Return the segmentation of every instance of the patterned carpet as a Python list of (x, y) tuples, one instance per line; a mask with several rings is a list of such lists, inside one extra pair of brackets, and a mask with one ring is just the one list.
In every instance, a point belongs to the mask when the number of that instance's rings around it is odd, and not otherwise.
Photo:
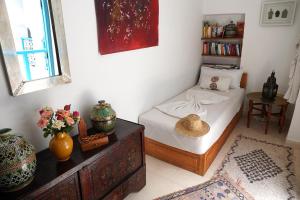
[(192, 187), (159, 198), (156, 200), (216, 200), (218, 199), (227, 200), (296, 200), (295, 185), (295, 177), (293, 155), (293, 149), (288, 146), (271, 143), (270, 142), (240, 135), (239, 134), (233, 143), (229, 151), (225, 157), (221, 165), (216, 172), (215, 178), (205, 183)]
[(227, 200), (254, 200), (247, 192), (228, 177), (226, 176), (218, 176), (205, 183), (192, 187), (161, 197), (155, 200), (216, 200), (220, 199)]
[(260, 140), (253, 138), (239, 135), (234, 142), (222, 163), (216, 174), (220, 175), (228, 173), (233, 180), (246, 189), (249, 194), (256, 200), (289, 200), (296, 199), (295, 194), (295, 177), (293, 157), (293, 150), (291, 147), (277, 144), (274, 144), (267, 141)]

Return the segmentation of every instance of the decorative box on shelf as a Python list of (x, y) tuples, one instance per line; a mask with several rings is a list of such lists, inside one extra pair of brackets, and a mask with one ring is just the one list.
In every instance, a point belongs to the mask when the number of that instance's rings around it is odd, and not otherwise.
[(98, 148), (109, 143), (109, 139), (107, 134), (105, 133), (96, 133), (89, 135), (88, 136), (88, 131), (87, 126), (84, 120), (81, 117), (80, 123), (79, 121), (78, 128), (79, 132), (78, 141), (80, 145), (82, 151), (88, 151), (93, 149)]

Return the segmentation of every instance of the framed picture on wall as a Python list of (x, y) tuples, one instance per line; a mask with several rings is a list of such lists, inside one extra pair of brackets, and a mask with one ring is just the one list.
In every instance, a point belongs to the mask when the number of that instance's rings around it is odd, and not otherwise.
[(100, 54), (102, 55), (125, 51), (133, 50), (143, 48), (158, 46), (158, 33), (159, 11), (159, 4), (158, 0), (95, 0), (97, 22), (99, 50)]
[(260, 24), (264, 26), (270, 26), (289, 25), (293, 25), (296, 8), (296, 1), (298, 0), (286, 0), (282, 1), (263, 1), (262, 4), (260, 20)]

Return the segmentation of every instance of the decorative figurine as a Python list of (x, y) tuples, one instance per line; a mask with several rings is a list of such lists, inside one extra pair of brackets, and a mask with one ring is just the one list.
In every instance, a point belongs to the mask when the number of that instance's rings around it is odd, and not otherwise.
[(269, 76), (267, 81), (265, 84), (264, 82), (262, 94), (263, 99), (272, 101), (277, 96), (278, 86), (276, 83), (275, 73), (274, 70), (271, 74), (271, 76)]
[(11, 192), (19, 190), (30, 184), (33, 179), (36, 168), (36, 157), (34, 147), (23, 139), (21, 136), (17, 136), (12, 133), (11, 129), (6, 128), (0, 130), (0, 192)]
[(92, 110), (90, 114), (90, 119), (92, 120), (93, 128), (97, 131), (101, 132), (105, 132), (108, 135), (112, 133), (113, 133), (115, 127), (116, 121), (116, 112), (112, 109), (111, 105), (107, 103), (103, 100), (100, 100), (97, 105), (93, 106)]

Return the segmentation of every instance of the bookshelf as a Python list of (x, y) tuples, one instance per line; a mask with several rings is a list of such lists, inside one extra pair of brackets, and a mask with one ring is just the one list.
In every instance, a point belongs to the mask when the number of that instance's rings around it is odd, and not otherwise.
[(236, 68), (240, 67), (242, 52), (245, 21), (245, 14), (215, 14), (211, 15), (204, 15), (203, 23), (202, 28), (202, 38), (201, 36), (202, 44), (202, 64), (206, 64), (222, 66), (233, 66)]

